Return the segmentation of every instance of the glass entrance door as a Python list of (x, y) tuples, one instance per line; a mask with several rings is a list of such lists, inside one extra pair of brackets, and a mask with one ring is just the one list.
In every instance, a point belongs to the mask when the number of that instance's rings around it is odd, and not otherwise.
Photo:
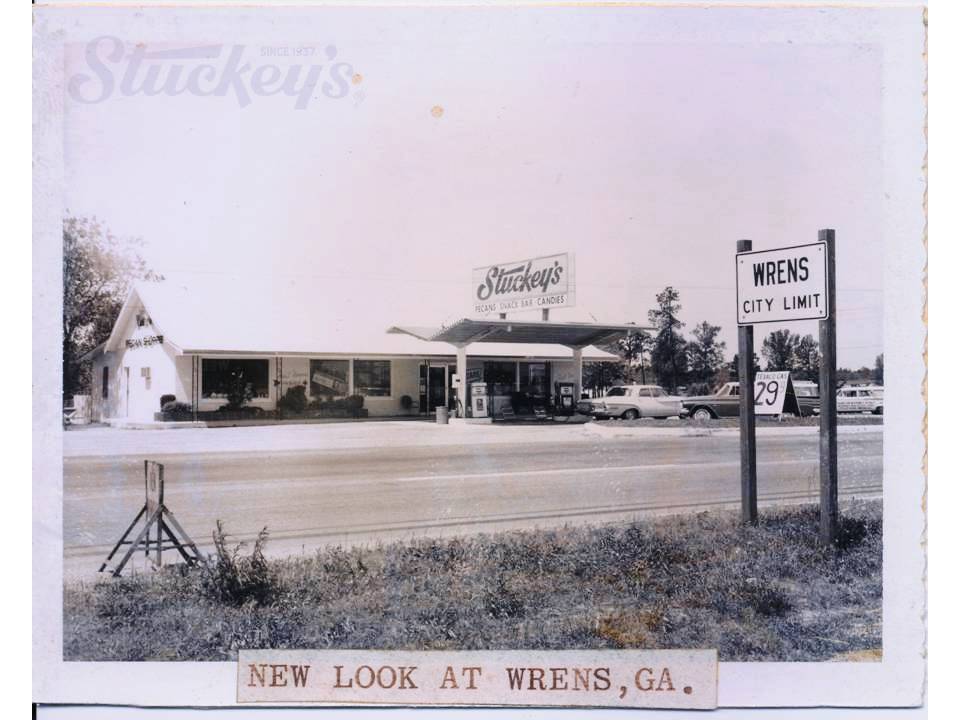
[(428, 408), (429, 412), (433, 412), (436, 408), (445, 406), (446, 402), (446, 368), (442, 366), (438, 367), (432, 366), (428, 368)]

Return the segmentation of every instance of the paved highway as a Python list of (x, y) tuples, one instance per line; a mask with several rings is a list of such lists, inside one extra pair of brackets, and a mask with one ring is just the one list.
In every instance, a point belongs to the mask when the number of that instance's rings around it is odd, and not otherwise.
[[(433, 445), (415, 444), (343, 449), (153, 454), (153, 459), (166, 463), (166, 503), (202, 548), (210, 548), (210, 532), (219, 518), (236, 540), (252, 538), (264, 525), (270, 530), (269, 555), (280, 556), (330, 544), (368, 542), (420, 535), (450, 535), (504, 529), (542, 527), (585, 521), (600, 522), (624, 520), (639, 514), (684, 512), (739, 504), (739, 460), (736, 434), (708, 436), (576, 436), (576, 440), (544, 434), (535, 442), (494, 442)], [(64, 531), (65, 575), (89, 578), (143, 502), (142, 456), (103, 457), (78, 455), (64, 459)], [(815, 433), (762, 437), (758, 441), (759, 493), (762, 504), (816, 499), (818, 486), (818, 437)], [(876, 431), (840, 435), (840, 491), (842, 496), (879, 496), (882, 490), (882, 432)]]

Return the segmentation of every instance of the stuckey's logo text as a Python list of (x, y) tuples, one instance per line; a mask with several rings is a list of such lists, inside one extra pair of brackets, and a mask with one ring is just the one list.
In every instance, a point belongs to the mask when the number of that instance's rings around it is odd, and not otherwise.
[(495, 296), (508, 295), (518, 293), (525, 294), (537, 291), (544, 293), (552, 286), (560, 282), (564, 270), (559, 261), (554, 261), (552, 266), (533, 270), (533, 261), (529, 261), (509, 269), (499, 266), (493, 266), (488, 269), (483, 283), (477, 289), (477, 299), (483, 301)]
[(563, 253), (554, 255), (491, 265), (472, 269), (472, 301), (475, 312), (482, 315), (494, 312), (500, 313), (571, 306), (575, 304), (573, 254)]
[(241, 107), (246, 107), (257, 97), (284, 95), (293, 99), (295, 109), (306, 109), (311, 101), (319, 98), (340, 99), (349, 95), (351, 81), (358, 82), (351, 64), (338, 59), (338, 49), (330, 44), (315, 53), (296, 53), (296, 61), (282, 64), (247, 59), (247, 45), (211, 45), (198, 47), (148, 50), (142, 43), (129, 48), (117, 37), (103, 36), (89, 42), (85, 49), (86, 72), (78, 72), (69, 79), (68, 92), (73, 100), (86, 104), (100, 103), (117, 94), (124, 96), (192, 95), (199, 97), (234, 97)]

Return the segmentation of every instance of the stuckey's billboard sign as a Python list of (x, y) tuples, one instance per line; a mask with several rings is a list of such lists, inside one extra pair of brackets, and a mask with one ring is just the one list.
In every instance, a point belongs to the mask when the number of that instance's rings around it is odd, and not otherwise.
[(575, 285), (574, 256), (569, 253), (553, 255), (474, 268), (472, 275), (472, 299), (475, 313), (482, 314), (514, 312), (574, 306), (575, 302)]

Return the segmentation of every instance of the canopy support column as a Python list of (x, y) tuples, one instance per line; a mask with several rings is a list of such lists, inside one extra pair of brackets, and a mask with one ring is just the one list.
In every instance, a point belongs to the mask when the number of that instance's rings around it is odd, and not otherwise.
[(458, 382), (456, 386), (456, 416), (462, 418), (466, 417), (467, 387), (467, 360), (466, 345), (456, 345), (456, 373), (458, 378)]
[(583, 354), (582, 347), (573, 347), (573, 359), (575, 383), (575, 397), (574, 404), (578, 403), (582, 395), (583, 373)]

